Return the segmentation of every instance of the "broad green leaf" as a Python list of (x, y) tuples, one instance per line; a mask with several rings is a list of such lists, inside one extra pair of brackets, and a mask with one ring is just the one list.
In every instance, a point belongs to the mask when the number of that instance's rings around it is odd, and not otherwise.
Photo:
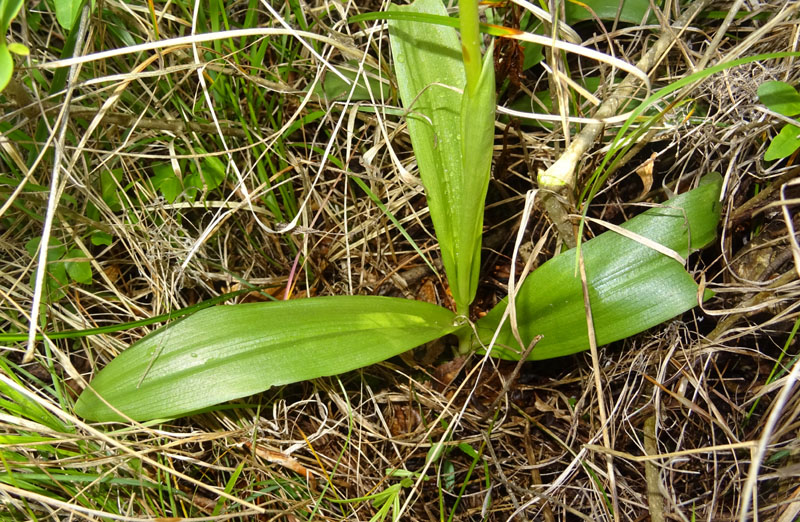
[[(457, 208), (461, 199), (462, 184), (457, 181), (461, 174), (460, 141), (460, 121), (461, 95), (452, 89), (464, 89), (465, 79), (458, 36), (454, 28), (399, 20), (389, 20), (390, 39), (400, 97), (408, 113), (407, 120), (409, 132), (438, 240), (441, 247), (443, 262), (452, 286), (456, 277), (455, 247)], [(389, 11), (447, 14), (439, 0), (418, 0), (414, 4), (407, 6), (390, 6)]]
[[(678, 315), (697, 305), (698, 287), (693, 278), (677, 261), (617, 232), (608, 231), (582, 245), (595, 332), (598, 344), (602, 345), (633, 335)], [(562, 356), (588, 349), (589, 345), (581, 280), (575, 273), (575, 248), (546, 262), (526, 279), (516, 297), (518, 328), (523, 343), (530, 343), (536, 335), (544, 336), (532, 351), (530, 359), (535, 360)], [(623, 228), (672, 249), (684, 257), (690, 252), (706, 245), (714, 239), (720, 214), (719, 196), (722, 180), (718, 173), (706, 176), (698, 188), (669, 200), (661, 207), (651, 209), (623, 224)], [(507, 320), (500, 331), (492, 354), (502, 358), (515, 359), (521, 350)], [(489, 343), (507, 306), (505, 299), (476, 324), (483, 346)]]
[[(54, 302), (59, 300), (66, 295), (65, 290), (69, 284), (69, 280), (65, 263), (60, 261), (64, 256), (68, 249), (56, 239), (51, 237), (49, 241), (49, 245), (47, 253), (47, 262), (46, 272), (44, 280), (45, 288), (45, 300)], [(32, 258), (37, 258), (41, 237), (34, 237), (26, 242), (25, 247)], [(36, 273), (39, 269), (38, 266), (32, 273), (30, 279), (31, 288), (35, 285)]]
[[(50, 238), (47, 254), (47, 262), (46, 272), (44, 280), (45, 288), (45, 299), (48, 301), (58, 301), (65, 295), (64, 290), (69, 284), (65, 263), (59, 262), (68, 249), (55, 238)], [(37, 259), (41, 237), (34, 237), (27, 241), (25, 245), (26, 250), (32, 258)], [(38, 267), (31, 273), (30, 282), (31, 287), (35, 286), (36, 274), (40, 267)]]
[(66, 30), (70, 30), (77, 18), (83, 0), (55, 0), (56, 17), (59, 25)]
[[(570, 25), (581, 21), (592, 20), (596, 17), (602, 20), (615, 20), (618, 15), (621, 22), (633, 24), (640, 24), (644, 21), (650, 7), (650, 0), (581, 0), (581, 2), (567, 1), (565, 7), (566, 23)], [(587, 8), (591, 9), (591, 12)]]
[(201, 170), (203, 182), (206, 190), (212, 190), (220, 186), (226, 177), (226, 169), (224, 164), (217, 156), (206, 156), (201, 163)]
[(523, 65), (523, 71), (527, 71), (535, 65), (541, 63), (544, 59), (543, 45), (527, 42), (521, 42), (521, 46), (524, 54)]
[(170, 164), (161, 164), (153, 167), (155, 175), (151, 179), (154, 188), (160, 191), (166, 200), (170, 203), (174, 203), (178, 196), (182, 192), (183, 188), (181, 181), (175, 174)]
[[(90, 386), (112, 405), (135, 420), (176, 417), (223, 402), (261, 392), (271, 387), (341, 373), (376, 363), (454, 331), (454, 314), (446, 309), (426, 303), (402, 299), (371, 296), (337, 296), (230, 306), (220, 306), (204, 310), (147, 336), (124, 351), (96, 376)], [(85, 418), (101, 421), (123, 420), (90, 389), (86, 388), (75, 405), (75, 412)]]
[[(480, 235), (485, 191), (488, 180), (488, 166), (484, 166), (484, 154), (491, 154), (491, 149), (470, 151), (470, 158), (461, 155), (470, 142), (480, 147), (493, 137), (494, 85), (490, 58), (483, 62), (480, 93), (476, 92), (473, 99), (462, 102), (465, 79), (460, 43), (456, 30), (450, 27), (405, 20), (389, 20), (390, 38), (400, 97), (408, 113), (408, 128), (442, 255), (442, 259), (459, 312), (464, 314), (474, 295), (480, 251)], [(440, 0), (418, 0), (409, 6), (391, 6), (389, 12), (418, 13), (446, 16), (446, 10)], [(478, 110), (473, 124), (462, 127), (461, 108)], [(462, 143), (462, 134), (466, 129), (469, 134)], [(490, 120), (493, 127), (486, 128)], [(476, 159), (476, 164), (467, 164)]]
[[(216, 157), (210, 156), (203, 159), (199, 167), (199, 172), (197, 165), (193, 163), (190, 164), (191, 173), (183, 179), (183, 183), (185, 190), (186, 199), (190, 201), (194, 201), (199, 191), (209, 191), (218, 187), (225, 178), (225, 167), (221, 160)], [(200, 150), (201, 153), (205, 151)]]
[[(45, 286), (47, 289), (47, 300), (54, 302), (59, 300), (66, 295), (66, 290), (69, 284), (69, 280), (65, 263), (61, 262), (48, 263), (46, 275), (45, 276)], [(36, 270), (31, 276), (31, 284), (35, 281)]]
[(794, 153), (800, 146), (800, 127), (790, 124), (786, 124), (781, 130), (772, 140), (764, 156), (765, 161), (770, 161), (787, 157)]
[[(71, 249), (65, 256), (65, 264), (66, 272), (73, 281), (84, 284), (91, 284), (92, 280), (92, 272), (90, 262), (85, 260), (85, 254), (79, 249)], [(84, 260), (77, 261), (81, 258), (84, 258)]]
[[(49, 245), (47, 255), (48, 262), (60, 259), (66, 252), (66, 248), (55, 238), (49, 238)], [(25, 249), (32, 258), (36, 258), (38, 255), (38, 251), (41, 240), (41, 237), (37, 236), (27, 241), (25, 245)]]
[(110, 246), (113, 240), (113, 236), (105, 232), (100, 231), (96, 231), (92, 233), (91, 239), (91, 243), (96, 246), (100, 246), (102, 245), (106, 246)]
[(761, 84), (758, 88), (758, 96), (761, 102), (771, 110), (786, 116), (792, 116), (800, 114), (800, 95), (794, 87), (784, 82), (778, 81), (769, 81)]

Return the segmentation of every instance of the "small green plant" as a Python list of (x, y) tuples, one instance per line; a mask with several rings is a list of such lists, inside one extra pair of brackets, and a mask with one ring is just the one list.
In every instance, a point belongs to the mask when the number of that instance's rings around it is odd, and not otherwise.
[[(11, 79), (14, 65), (12, 54), (24, 56), (29, 55), (29, 50), (24, 44), (17, 42), (7, 43), (5, 37), (10, 25), (17, 15), (24, 4), (23, 0), (0, 0), (0, 92), (4, 90)], [(84, 0), (55, 0), (56, 17), (60, 25), (65, 29), (70, 30), (77, 17)]]
[[(758, 89), (758, 97), (764, 105), (771, 110), (787, 117), (793, 117), (800, 114), (800, 93), (792, 86), (784, 82), (776, 81), (769, 81), (760, 85)], [(800, 127), (787, 122), (771, 141), (764, 155), (766, 161), (781, 159), (791, 155), (800, 148)]]
[(198, 193), (215, 189), (225, 180), (225, 168), (221, 160), (214, 156), (207, 156), (198, 163), (180, 159), (178, 163), (180, 171), (189, 171), (184, 177), (181, 172), (176, 173), (171, 163), (157, 165), (153, 169), (154, 175), (151, 179), (154, 188), (158, 190), (169, 203), (173, 203), (182, 195), (187, 201), (194, 202)]
[[(418, 0), (410, 6), (392, 6), (387, 15), (400, 95), (445, 269), (456, 305), (456, 312), (435, 305), (403, 299), (368, 296), (337, 296), (209, 308), (158, 330), (128, 348), (99, 373), (74, 405), (78, 415), (100, 421), (143, 420), (178, 417), (265, 390), (272, 386), (332, 375), (373, 364), (445, 335), (456, 334), (460, 350), (491, 350), (491, 355), (516, 359), (536, 337), (544, 335), (529, 357), (543, 359), (586, 350), (590, 347), (583, 285), (574, 272), (576, 253), (573, 249), (550, 260), (528, 277), (516, 293), (513, 311), (505, 301), (474, 325), (467, 320), (478, 285), (484, 205), (494, 144), (495, 85), (491, 43), (482, 58), (476, 0), (460, 1), (461, 40), (452, 25), (440, 0)], [(720, 175), (710, 175), (696, 188), (642, 214), (619, 227), (581, 245), (597, 343), (607, 343), (635, 334), (696, 306), (699, 287), (684, 267), (684, 257), (713, 240), (719, 217)], [(171, 172), (163, 174), (159, 190), (163, 190)]]
[[(90, 284), (92, 280), (92, 272), (90, 264), (83, 252), (77, 248), (69, 249), (55, 238), (51, 238), (48, 249), (47, 256), (48, 263), (45, 284), (47, 300), (53, 302), (64, 297), (66, 289), (72, 281), (83, 284)], [(31, 257), (36, 257), (40, 242), (40, 237), (35, 237), (26, 242), (25, 247)], [(31, 276), (32, 282), (35, 277), (35, 272)]]
[[(397, 478), (401, 480), (393, 484), (380, 491), (361, 497), (343, 500), (331, 499), (332, 503), (352, 503), (369, 501), (377, 511), (369, 520), (369, 522), (382, 522), (392, 513), (390, 520), (393, 522), (398, 522), (401, 512), (400, 495), (403, 489), (412, 487), (415, 479), (419, 477), (419, 474), (400, 469), (390, 469), (386, 471), (388, 477)], [(424, 480), (429, 480), (426, 476)]]

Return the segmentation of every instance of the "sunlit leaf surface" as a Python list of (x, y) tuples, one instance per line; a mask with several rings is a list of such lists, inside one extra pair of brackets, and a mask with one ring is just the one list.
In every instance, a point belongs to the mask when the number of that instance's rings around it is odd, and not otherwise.
[[(698, 286), (692, 276), (675, 260), (617, 232), (608, 231), (582, 245), (597, 343), (602, 345), (631, 336), (687, 311), (698, 304)], [(530, 359), (545, 359), (575, 353), (589, 348), (588, 333), (581, 282), (575, 271), (576, 250), (572, 249), (546, 262), (525, 280), (517, 296), (517, 319), (522, 342), (529, 343), (537, 335), (544, 336), (532, 351)], [(702, 185), (628, 221), (622, 227), (670, 248), (685, 257), (689, 252), (707, 245), (714, 239), (720, 214), (718, 199), (722, 180), (718, 174), (706, 176)], [(507, 320), (499, 333), (493, 355), (514, 360), (521, 351)], [(489, 343), (507, 306), (505, 300), (476, 324), (483, 345)]]
[[(466, 84), (461, 46), (456, 30), (450, 27), (407, 20), (389, 20), (390, 38), (400, 96), (406, 111), (409, 132), (442, 255), (443, 262), (458, 309), (463, 314), (474, 297), (477, 286), (484, 201), (488, 183), (493, 141), (495, 98), (494, 71), (490, 51), (484, 61), (478, 87), (471, 96), (461, 96)], [(409, 6), (391, 6), (390, 12), (417, 13), (447, 16), (444, 6), (439, 0), (418, 0)]]
[[(274, 386), (337, 374), (379, 362), (455, 330), (453, 313), (435, 305), (410, 300), (372, 296), (339, 296), (217, 307), (204, 310), (144, 338), (123, 352), (103, 369), (91, 383), (92, 388), (117, 409), (135, 420), (175, 417), (230, 400), (254, 394)], [(87, 388), (79, 398), (75, 410), (81, 417), (103, 421), (123, 419)]]

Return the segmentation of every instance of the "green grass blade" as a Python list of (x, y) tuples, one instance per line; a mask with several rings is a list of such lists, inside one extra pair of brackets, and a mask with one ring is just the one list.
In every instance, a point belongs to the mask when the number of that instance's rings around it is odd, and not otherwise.
[[(442, 255), (442, 259), (459, 313), (465, 313), (474, 296), (477, 283), (484, 198), (488, 182), (494, 119), (494, 78), (491, 55), (483, 63), (479, 84), (471, 95), (462, 97), (461, 91), (465, 89), (465, 75), (460, 41), (454, 28), (406, 20), (389, 20), (390, 38), (400, 96), (408, 114), (408, 128)], [(418, 0), (410, 6), (391, 6), (390, 12), (419, 13), (446, 16), (446, 11), (440, 0)], [(465, 114), (466, 122), (462, 124), (462, 111), (476, 111)]]
[[(258, 292), (264, 297), (274, 299), (271, 295), (241, 279), (234, 274), (230, 274), (240, 282), (246, 288), (218, 296), (178, 310), (145, 319), (111, 325), (80, 330), (67, 330), (56, 332), (47, 332), (46, 337), (52, 340), (57, 339), (73, 339), (90, 336), (124, 331), (161, 322), (172, 320), (200, 311), (249, 292)], [(25, 341), (28, 337), (27, 331), (18, 333), (0, 333), (0, 343)], [(35, 339), (39, 341), (44, 339), (45, 335), (37, 334)]]
[(625, 147), (628, 129), (638, 121), (640, 116), (656, 102), (665, 98), (672, 93), (686, 86), (722, 71), (755, 62), (786, 58), (800, 58), (800, 52), (774, 52), (745, 57), (716, 64), (686, 76), (658, 90), (635, 107), (628, 118), (618, 131), (602, 161), (592, 174), (590, 182), (586, 184), (580, 199), (583, 203), (584, 212), (590, 202), (603, 184), (608, 171), (607, 165), (617, 153)]
[[(610, 231), (582, 244), (587, 275), (590, 300), (598, 344), (606, 344), (633, 335), (689, 310), (697, 304), (698, 286), (680, 263), (634, 240)], [(567, 355), (588, 349), (589, 345), (581, 283), (574, 270), (575, 248), (548, 261), (526, 279), (516, 298), (519, 330), (523, 343), (529, 343), (537, 335), (544, 335), (531, 354), (530, 359), (537, 360)], [(691, 251), (703, 247), (714, 239), (720, 214), (719, 196), (722, 180), (718, 173), (707, 176), (698, 188), (666, 202), (664, 206), (651, 209), (625, 223), (622, 227), (672, 249), (684, 257)], [(493, 355), (514, 360), (520, 350), (507, 320), (499, 333)], [(484, 345), (489, 343), (508, 304), (505, 300), (477, 323), (478, 332)]]
[[(456, 330), (453, 312), (431, 304), (403, 299), (368, 296), (339, 296), (216, 307), (202, 311), (147, 336), (123, 352), (96, 376), (91, 385), (94, 390), (115, 407), (137, 421), (176, 417), (226, 401), (258, 393), (271, 387), (344, 372), (376, 363)], [(122, 420), (120, 416), (102, 402), (91, 389), (85, 389), (75, 406), (76, 413), (84, 418), (101, 421)]]
[(419, 256), (426, 264), (430, 268), (432, 272), (438, 276), (438, 273), (434, 265), (429, 258), (420, 248), (412, 237), (408, 233), (400, 222), (369, 187), (364, 181), (357, 177), (351, 175), (350, 177), (368, 196), (380, 209), (389, 220), (393, 223)]
[[(579, 22), (598, 19), (605, 20), (615, 20), (636, 25), (648, 20), (646, 16), (650, 8), (650, 0), (584, 0), (580, 2), (565, 2), (565, 15), (566, 23), (571, 26)], [(655, 20), (651, 10), (648, 18)]]

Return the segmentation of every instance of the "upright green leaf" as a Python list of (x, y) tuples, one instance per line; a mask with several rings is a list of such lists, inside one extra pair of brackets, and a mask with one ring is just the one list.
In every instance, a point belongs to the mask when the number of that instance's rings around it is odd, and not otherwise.
[(410, 300), (370, 296), (339, 296), (217, 307), (204, 310), (144, 338), (124, 351), (99, 373), (79, 398), (74, 410), (82, 417), (100, 421), (123, 420), (96, 395), (135, 420), (176, 417), (226, 401), (258, 393), (271, 387), (344, 372), (376, 363), (454, 331), (454, 314), (442, 307)]
[(59, 24), (62, 27), (67, 30), (71, 30), (78, 16), (82, 4), (82, 0), (55, 0), (56, 17)]
[(0, 31), (4, 37), (9, 26), (21, 9), (23, 5), (23, 0), (0, 0)]
[(476, 295), (479, 279), (484, 205), (490, 176), (494, 137), (495, 109), (496, 96), (493, 54), (493, 46), (490, 46), (485, 55), (478, 83), (473, 92), (466, 90), (462, 98), (461, 121), (461, 144), (463, 200), (455, 219), (461, 219), (457, 244), (462, 246), (456, 253), (456, 261), (458, 294), (454, 294), (462, 297), (463, 306), (458, 308), (459, 313), (467, 314), (467, 308)]
[[(678, 315), (697, 305), (698, 287), (693, 278), (678, 261), (636, 241), (609, 230), (582, 245), (591, 306), (597, 342), (602, 345), (633, 335)], [(553, 358), (589, 349), (588, 335), (581, 281), (575, 274), (575, 248), (546, 262), (526, 279), (516, 297), (518, 328), (523, 343), (529, 343), (537, 335), (543, 336), (528, 358), (535, 360)], [(720, 214), (719, 196), (722, 180), (718, 173), (706, 177), (698, 188), (669, 200), (661, 207), (651, 209), (623, 224), (623, 228), (667, 247), (684, 257), (691, 251), (705, 246), (714, 239)], [(521, 351), (507, 320), (500, 331), (492, 354), (502, 358), (516, 359)], [(508, 305), (505, 299), (476, 324), (483, 346), (489, 343)]]
[(0, 41), (0, 92), (8, 85), (12, 76), (14, 62), (6, 44), (1, 38)]
[[(451, 27), (406, 20), (389, 20), (390, 38), (400, 96), (408, 114), (408, 127), (436, 233), (441, 249), (443, 262), (459, 312), (465, 314), (474, 296), (477, 285), (484, 198), (489, 177), (494, 123), (494, 74), (490, 52), (483, 62), (478, 87), (471, 95), (462, 97), (466, 82), (460, 43), (456, 31)], [(418, 0), (409, 6), (391, 6), (389, 11), (447, 16), (441, 0)]]

